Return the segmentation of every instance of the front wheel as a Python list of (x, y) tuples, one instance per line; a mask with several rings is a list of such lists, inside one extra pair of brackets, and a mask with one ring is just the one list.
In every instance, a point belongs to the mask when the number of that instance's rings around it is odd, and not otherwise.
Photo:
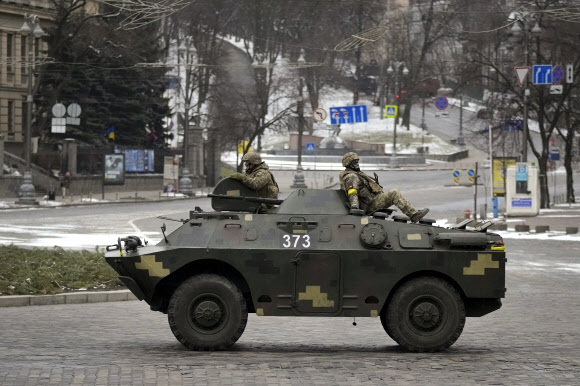
[(182, 283), (176, 290), (170, 300), (168, 310), (168, 316), (169, 324), (177, 340), (187, 347), (192, 350), (223, 350), (234, 344), (241, 336), (247, 323), (248, 315), (245, 299), (236, 285), (222, 276), (210, 274), (202, 274), (190, 278)]
[(410, 281), (402, 285), (394, 294), (389, 304), (386, 312), (385, 329), (394, 340), (405, 349), (414, 352), (431, 352), (444, 350), (451, 346), (460, 336), (465, 324), (465, 309), (463, 301), (456, 289), (449, 283), (441, 279), (433, 277), (421, 277)]

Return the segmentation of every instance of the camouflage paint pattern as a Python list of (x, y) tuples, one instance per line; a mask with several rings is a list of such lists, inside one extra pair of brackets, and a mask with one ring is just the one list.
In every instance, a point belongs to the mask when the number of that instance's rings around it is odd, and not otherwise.
[[(215, 271), (236, 282), (248, 299), (249, 311), (266, 316), (321, 316), (376, 317), (385, 304), (389, 295), (402, 281), (420, 274), (438, 275), (453, 283), (464, 296), (468, 316), (481, 316), (499, 308), (499, 299), (505, 297), (505, 251), (492, 250), (492, 246), (502, 244), (501, 236), (494, 234), (432, 226), (428, 219), (414, 224), (396, 217), (349, 215), (348, 200), (343, 190), (325, 190), (305, 189), (293, 192), (280, 206), (265, 214), (249, 213), (245, 211), (191, 212), (190, 220), (154, 246), (144, 246), (122, 254), (117, 251), (107, 252), (106, 259), (133, 292), (148, 303), (153, 310), (166, 312), (167, 299), (180, 282), (200, 272)], [(475, 234), (474, 241), (483, 238), (483, 243), (458, 247), (438, 240), (460, 238)], [(218, 185), (213, 193), (224, 194), (239, 182), (230, 180)], [(378, 245), (373, 245), (374, 232), (385, 232)]]

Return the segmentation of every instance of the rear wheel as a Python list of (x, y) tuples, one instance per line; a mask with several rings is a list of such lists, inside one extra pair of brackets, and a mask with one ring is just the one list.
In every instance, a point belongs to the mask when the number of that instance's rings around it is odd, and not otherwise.
[(192, 277), (181, 284), (174, 293), (169, 303), (168, 313), (169, 324), (176, 338), (184, 345), (192, 350), (223, 350), (234, 344), (241, 336), (247, 323), (248, 315), (245, 299), (236, 285), (222, 276), (209, 274), (203, 274)]
[(390, 338), (394, 340), (393, 336), (389, 329), (388, 324), (387, 326), (386, 312), (381, 312), (380, 316), (380, 320), (383, 327), (385, 331), (388, 335)]
[(460, 336), (465, 323), (465, 308), (462, 298), (454, 287), (444, 280), (433, 277), (421, 277), (410, 281), (402, 285), (393, 296), (386, 311), (385, 330), (397, 343), (407, 350), (415, 352), (431, 352), (444, 350), (452, 345)]

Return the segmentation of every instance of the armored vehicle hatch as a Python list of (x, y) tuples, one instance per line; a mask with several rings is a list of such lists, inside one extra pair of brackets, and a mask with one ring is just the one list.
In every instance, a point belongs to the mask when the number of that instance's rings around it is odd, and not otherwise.
[[(456, 228), (435, 227), (432, 219), (411, 224), (405, 216), (392, 215), (388, 209), (369, 215), (349, 210), (346, 197), (342, 191), (307, 189), (294, 191), (284, 200), (264, 201), (237, 181), (225, 179), (213, 191), (212, 205), (216, 212), (191, 211), (189, 220), (156, 245), (143, 245), (137, 237), (122, 239), (107, 249), (106, 259), (129, 289), (154, 310), (167, 313), (171, 329), (178, 340), (192, 350), (222, 350), (234, 344), (244, 331), (249, 313), (268, 316), (378, 317), (390, 338), (409, 351), (430, 352), (446, 349), (458, 339), (463, 329), (466, 317), (479, 317), (498, 309), (505, 294), (505, 248), (499, 235), (487, 232), (487, 223), (468, 231), (462, 223)], [(265, 213), (256, 213), (263, 202), (273, 207)]]

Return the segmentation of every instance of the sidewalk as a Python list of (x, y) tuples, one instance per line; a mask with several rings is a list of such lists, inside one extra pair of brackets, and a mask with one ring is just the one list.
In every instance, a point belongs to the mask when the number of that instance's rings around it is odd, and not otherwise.
[(146, 202), (154, 202), (189, 199), (207, 196), (214, 189), (211, 187), (207, 188), (194, 189), (194, 193), (191, 197), (178, 193), (164, 193), (160, 191), (119, 192), (105, 193), (104, 200), (102, 194), (82, 195), (72, 195), (63, 199), (61, 196), (56, 196), (54, 200), (48, 200), (48, 197), (37, 196), (38, 205), (21, 205), (16, 203), (18, 197), (4, 197), (0, 199), (0, 209), (47, 208), (86, 205), (111, 204)]
[[(491, 221), (495, 224), (489, 228), (491, 232), (498, 233), (505, 238), (534, 239), (540, 239), (564, 241), (580, 241), (580, 203), (573, 204), (560, 204), (554, 205), (549, 209), (540, 209), (540, 213), (536, 216), (530, 217), (521, 216), (509, 217), (504, 217), (502, 213), (498, 218), (492, 218), (489, 213), (486, 220), (478, 220), (481, 221)], [(450, 226), (464, 219), (459, 218), (450, 220), (438, 225), (445, 226)]]

